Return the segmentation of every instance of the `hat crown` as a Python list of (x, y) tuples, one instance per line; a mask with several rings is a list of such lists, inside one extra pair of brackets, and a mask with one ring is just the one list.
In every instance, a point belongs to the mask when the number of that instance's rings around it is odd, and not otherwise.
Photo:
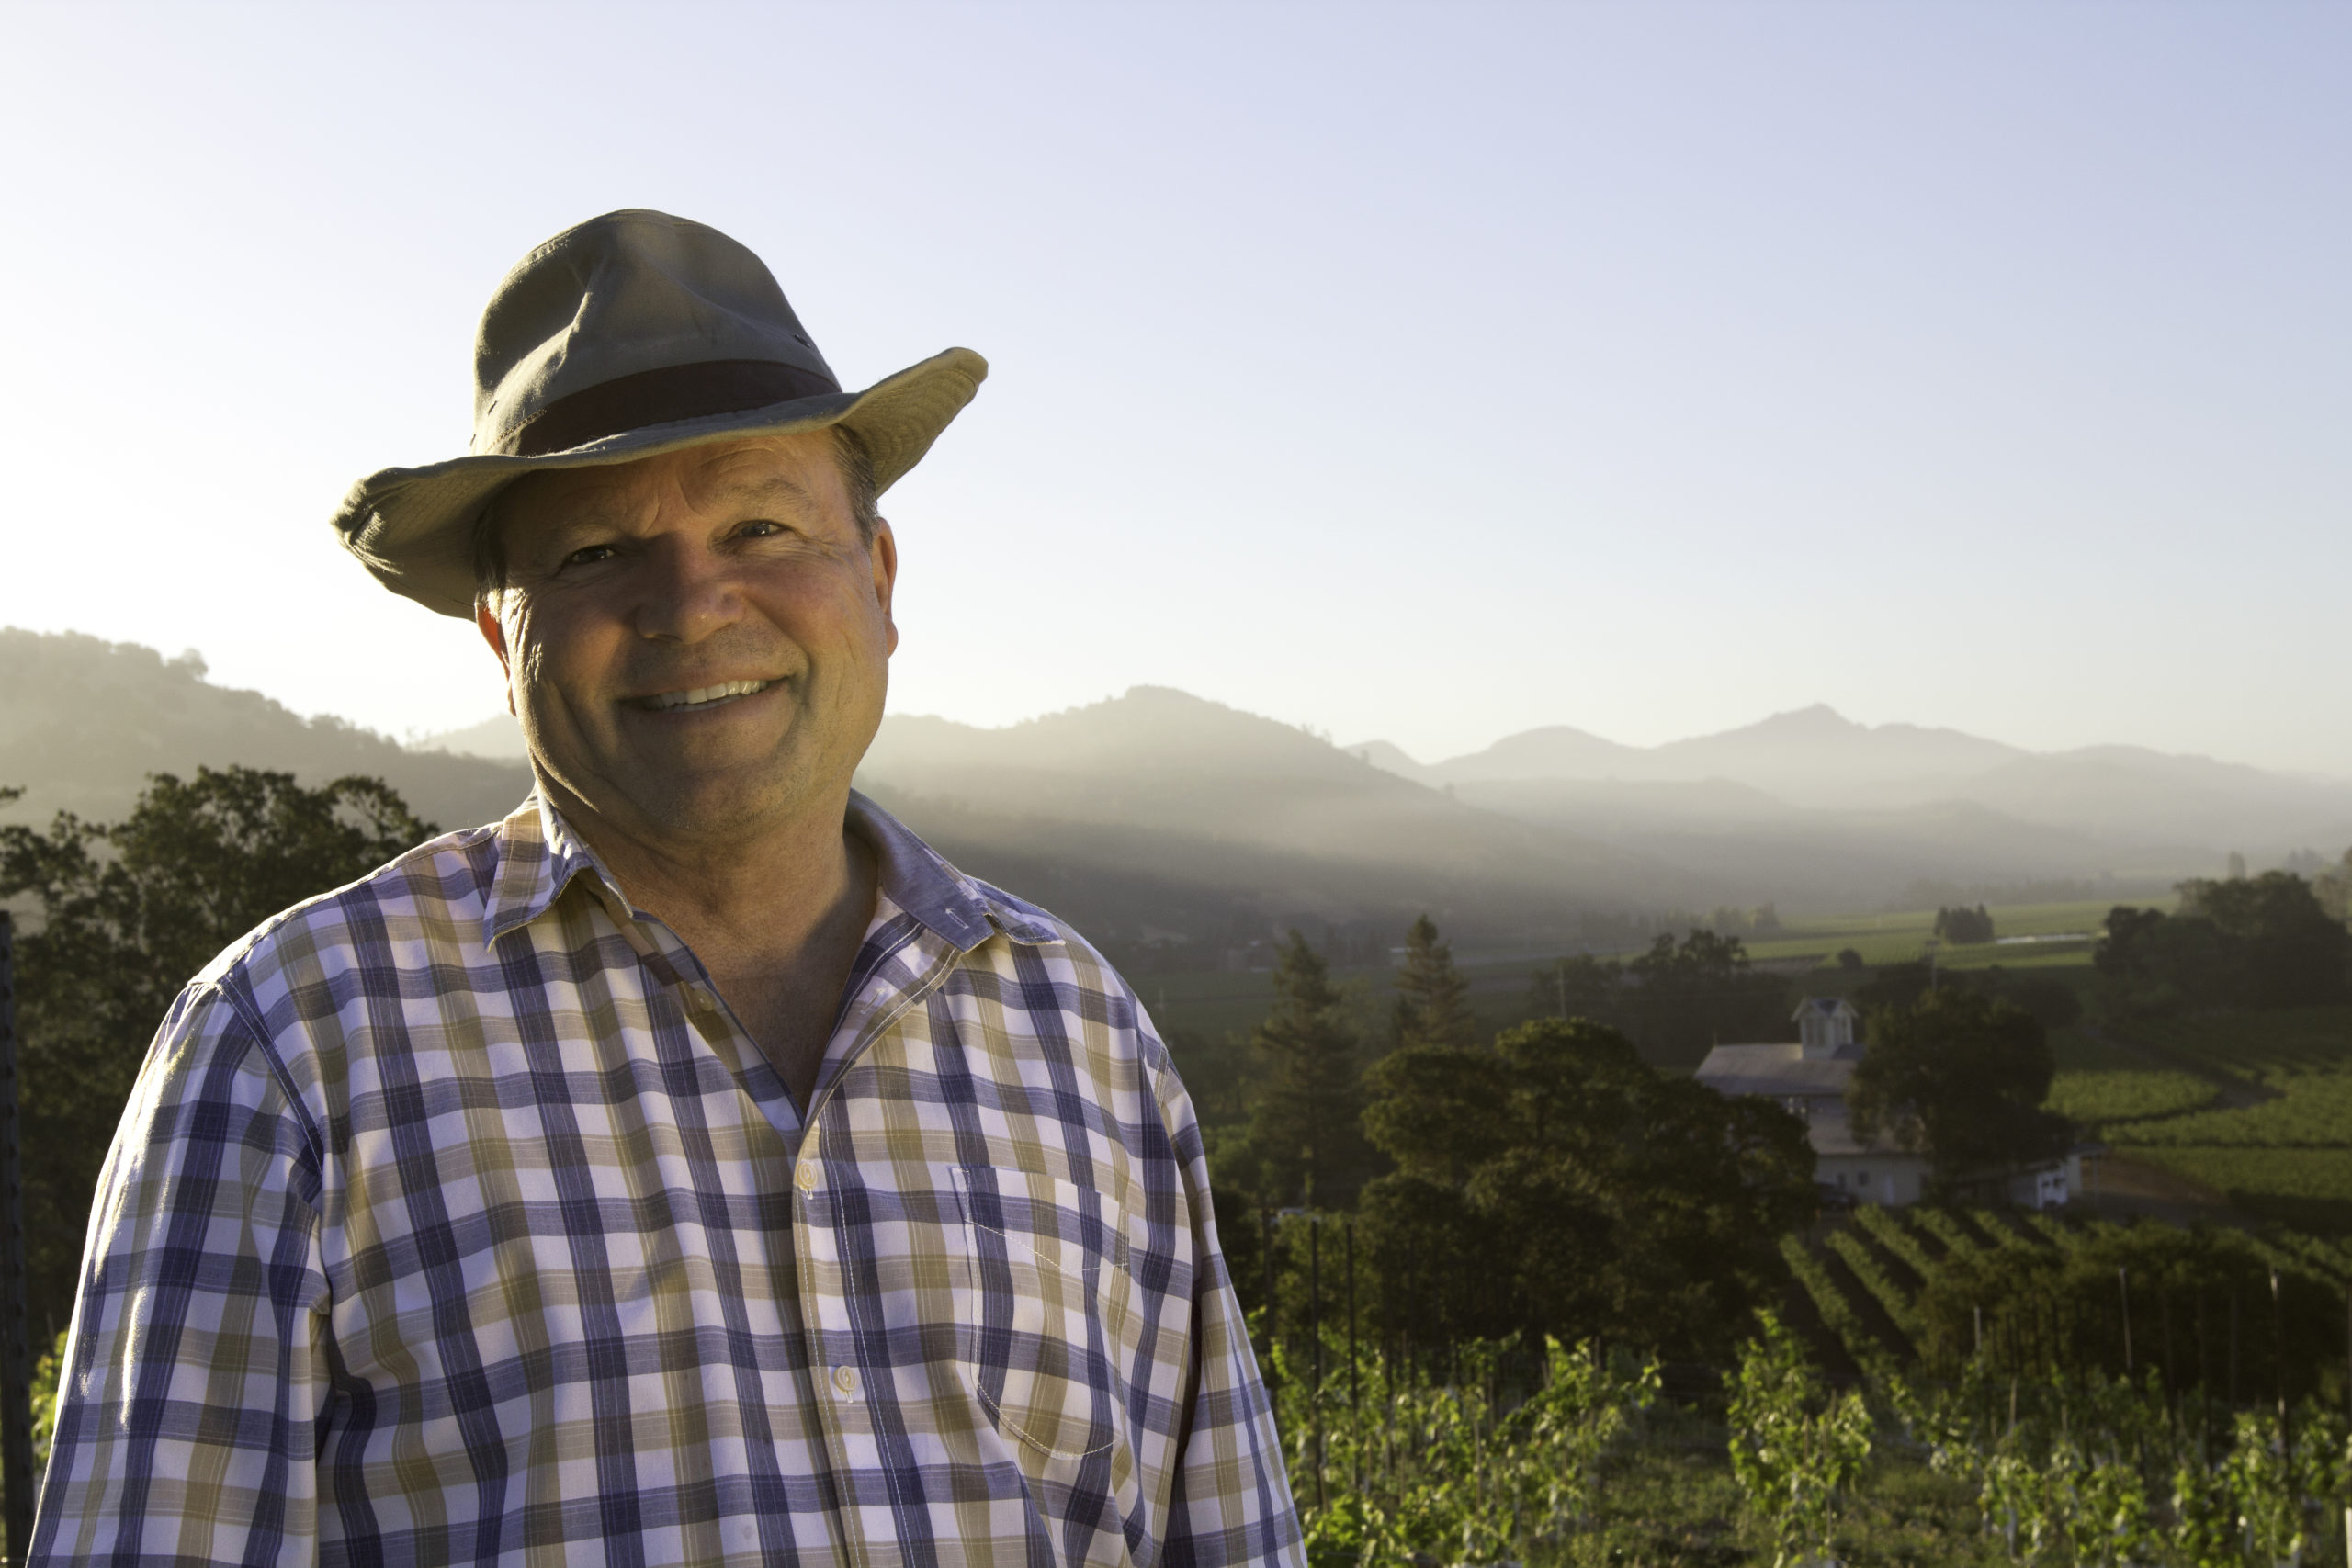
[(476, 341), (473, 450), (478, 453), (514, 451), (526, 428), (556, 404), (598, 387), (684, 367), (775, 367), (808, 391), (839, 391), (839, 383), (765, 265), (747, 247), (707, 225), (649, 209), (622, 209), (584, 221), (537, 247), (502, 279), (482, 316)]

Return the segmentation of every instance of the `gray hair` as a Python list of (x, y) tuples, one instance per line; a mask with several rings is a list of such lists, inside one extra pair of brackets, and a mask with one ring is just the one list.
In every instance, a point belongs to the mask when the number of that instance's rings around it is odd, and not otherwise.
[[(881, 522), (878, 507), (878, 489), (873, 459), (864, 439), (848, 425), (837, 424), (829, 427), (854, 522), (862, 543), (870, 548)], [(503, 534), (503, 505), (517, 481), (511, 481), (493, 493), (476, 518), (472, 533), (473, 576), (478, 598), (492, 598), (508, 586), (508, 567)]]

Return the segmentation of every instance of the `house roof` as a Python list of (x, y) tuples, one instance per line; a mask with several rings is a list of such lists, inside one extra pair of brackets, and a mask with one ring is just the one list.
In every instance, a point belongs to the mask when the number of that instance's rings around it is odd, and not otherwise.
[(1803, 998), (1792, 1018), (1801, 1020), (1810, 1012), (1827, 1018), (1843, 1016), (1859, 1020), (1860, 1014), (1847, 998), (1836, 995)]

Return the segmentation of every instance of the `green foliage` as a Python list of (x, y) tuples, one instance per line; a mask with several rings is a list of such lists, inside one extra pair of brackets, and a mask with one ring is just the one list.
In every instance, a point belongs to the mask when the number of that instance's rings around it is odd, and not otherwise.
[(2328, 912), (2309, 882), (2276, 870), (2254, 878), (2182, 883), (2177, 913), (2118, 907), (2110, 912), (2093, 957), (2108, 1008), (2120, 1015), (2158, 1015), (2217, 1004), (2260, 1009), (2331, 1003), (2345, 999), (2352, 975), (2352, 932)]
[(2334, 1535), (2352, 1488), (2341, 1416), (2307, 1404), (2289, 1427), (2275, 1409), (2215, 1413), (2170, 1400), (2154, 1377), (2134, 1382), (2094, 1372), (2085, 1377), (2005, 1378), (1979, 1362), (1952, 1383), (1921, 1390), (1897, 1380), (1886, 1385), (1889, 1400), (1910, 1438), (1927, 1449), (1931, 1468), (1974, 1489), (1985, 1528), (1999, 1533), (2012, 1560), (2081, 1566), (2165, 1562), (2186, 1568), (2248, 1568), (2302, 1560), (2318, 1531)]
[(1367, 1129), (1398, 1169), (1366, 1189), (1363, 1213), (1389, 1326), (1420, 1342), (1521, 1334), (1575, 1341), (1596, 1336), (1683, 1355), (1727, 1349), (1729, 1328), (1780, 1285), (1777, 1236), (1811, 1217), (1813, 1155), (1801, 1119), (1766, 1100), (1727, 1099), (1694, 1082), (1645, 1066), (1622, 1034), (1589, 1022), (1541, 1021), (1505, 1032), (1491, 1052), (1426, 1046), (1394, 1053), (1368, 1074)]
[(1695, 1066), (1715, 1043), (1768, 1041), (1786, 1038), (1791, 1010), (1789, 984), (1776, 976), (1753, 970), (1741, 939), (1694, 927), (1681, 942), (1661, 933), (1645, 952), (1625, 963), (1584, 956), (1566, 959), (1533, 975), (1527, 1001), (1531, 1016), (1589, 1020), (1613, 1029), (1635, 1043), (1647, 1060), (1666, 1065)]
[(1826, 1246), (1840, 1258), (1871, 1297), (1878, 1302), (1894, 1325), (1916, 1346), (1920, 1338), (1920, 1331), (1909, 1292), (1893, 1279), (1861, 1239), (1849, 1230), (1839, 1230), (1827, 1236)]
[(1969, 1218), (1996, 1247), (2031, 1252), (2041, 1250), (2041, 1245), (2036, 1239), (2022, 1233), (1999, 1213), (1990, 1209), (1978, 1208), (1968, 1211)]
[(2222, 1092), (2211, 1080), (2180, 1071), (2128, 1071), (2060, 1072), (2053, 1078), (2046, 1108), (2086, 1126), (2111, 1128), (2114, 1124), (2178, 1115), (2211, 1104)]
[(2212, 1110), (2138, 1122), (2117, 1130), (2117, 1137), (2137, 1145), (2179, 1145), (2210, 1146), (2343, 1148), (2352, 1132), (2352, 1073), (2312, 1074), (2288, 1086), (2290, 1091), (2279, 1098), (2241, 1108)]
[(1782, 1235), (1780, 1246), (1785, 1262), (1826, 1325), (1855, 1365), (1875, 1378), (1893, 1374), (1897, 1362), (1869, 1327), (1824, 1266), (1809, 1253), (1802, 1240), (1793, 1235)]
[(62, 812), (45, 832), (19, 825), (0, 827), (0, 898), (32, 898), (39, 920), (17, 940), (25, 1094), (26, 1198), (32, 1321), (62, 1321), (68, 1312), (95, 1180), (145, 1050), (175, 995), (216, 953), (278, 911), (362, 875), (435, 832), (379, 780), (353, 776), (311, 790), (288, 774), (235, 767), (218, 772), (200, 767), (192, 781), (157, 773), (123, 822), (97, 825)]
[(2338, 1006), (2229, 1012), (2133, 1022), (2130, 1032), (2144, 1047), (2205, 1067), (2212, 1077), (2244, 1084), (2251, 1102), (2119, 1122), (2103, 1129), (2103, 1136), (2132, 1156), (2170, 1168), (2225, 1193), (2233, 1203), (2300, 1227), (2334, 1229), (2352, 1223), (2352, 1007)]
[(1988, 943), (1996, 940), (1994, 920), (1981, 902), (1975, 907), (1938, 908), (1933, 929), (1935, 936), (1956, 944), (1970, 945)]
[(1485, 1564), (1563, 1546), (1589, 1524), (1600, 1463), (1639, 1410), (1658, 1399), (1657, 1364), (1605, 1359), (1593, 1347), (1545, 1342), (1540, 1361), (1530, 1369), (1511, 1344), (1474, 1343), (1455, 1348), (1440, 1372), (1416, 1359), (1381, 1355), (1355, 1357), (1338, 1336), (1328, 1336), (1320, 1378), (1313, 1360), (1277, 1348), (1273, 1356), (1278, 1423), (1312, 1562), (1403, 1566), (1419, 1561)]
[(1983, 1251), (1987, 1244), (1973, 1234), (1958, 1216), (1945, 1210), (1925, 1206), (1913, 1209), (1909, 1214), (1913, 1222), (1937, 1240), (1946, 1258), (1971, 1255)]
[(1950, 987), (1929, 992), (1906, 1009), (1884, 1010), (1870, 1018), (1870, 1047), (1856, 1067), (1847, 1096), (1854, 1134), (1867, 1145), (1883, 1128), (1905, 1150), (1926, 1150), (1936, 1183), (1949, 1189), (1965, 1178), (2051, 1156), (2064, 1147), (2069, 1132), (2064, 1119), (2040, 1110), (2054, 1077), (2054, 1063), (2042, 1025), (2019, 1009), (1971, 989)]
[(1449, 944), (1441, 940), (1438, 929), (1425, 912), (1414, 921), (1408, 933), (1404, 961), (1393, 980), (1397, 995), (1393, 1021), (1398, 1048), (1434, 1047), (1466, 1049), (1476, 1044), (1477, 1025), (1468, 1000), (1469, 985), (1455, 967)]
[[(2219, 1396), (2314, 1390), (2341, 1374), (2346, 1303), (2333, 1275), (2239, 1233), (2140, 1225), (2061, 1233), (2064, 1245), (1947, 1258), (1915, 1301), (1922, 1364), (1931, 1377), (1954, 1378), (1968, 1364), (1981, 1363), (2002, 1374), (2038, 1379), (2159, 1371), (2173, 1392), (2205, 1389)], [(2273, 1261), (2282, 1263), (2276, 1309), (2270, 1285)]]
[(1873, 1204), (1863, 1204), (1855, 1211), (1856, 1225), (1909, 1269), (1916, 1280), (1922, 1282), (1933, 1275), (1937, 1264), (1895, 1211)]
[(1323, 958), (1294, 930), (1279, 953), (1274, 976), (1276, 1004), (1251, 1039), (1269, 1066), (1250, 1122), (1250, 1139), (1262, 1164), (1259, 1197), (1270, 1203), (1338, 1206), (1351, 1203), (1373, 1163), (1362, 1132), (1361, 1041)]
[(1871, 1423), (1859, 1393), (1828, 1396), (1792, 1337), (1770, 1312), (1759, 1314), (1760, 1337), (1746, 1345), (1734, 1382), (1729, 1412), (1731, 1466), (1752, 1510), (1770, 1531), (1776, 1568), (1781, 1568), (1808, 1555), (1829, 1556), (1841, 1497), (1859, 1478), (1871, 1447)]

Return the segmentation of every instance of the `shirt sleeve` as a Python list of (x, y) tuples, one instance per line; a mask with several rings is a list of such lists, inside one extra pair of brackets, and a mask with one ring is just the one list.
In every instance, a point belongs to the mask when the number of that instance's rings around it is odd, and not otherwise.
[(1302, 1540), (1271, 1408), (1215, 1228), (1204, 1145), (1192, 1103), (1173, 1072), (1164, 1066), (1156, 1076), (1160, 1115), (1174, 1145), (1198, 1265), (1193, 1272), (1193, 1378), (1181, 1429), (1185, 1433), (1169, 1506), (1168, 1537), (1161, 1561), (1171, 1568), (1210, 1568), (1259, 1563), (1304, 1564)]
[(203, 987), (182, 995), (151, 1049), (99, 1180), (61, 1384), (55, 1434), (29, 1559), (37, 1566), (90, 1562), (306, 1564), (316, 1561), (316, 1438), (328, 1388), (319, 1314), (329, 1296), (319, 1251), (321, 1151), (307, 1118), (286, 1091), (259, 1034), (217, 989)]

